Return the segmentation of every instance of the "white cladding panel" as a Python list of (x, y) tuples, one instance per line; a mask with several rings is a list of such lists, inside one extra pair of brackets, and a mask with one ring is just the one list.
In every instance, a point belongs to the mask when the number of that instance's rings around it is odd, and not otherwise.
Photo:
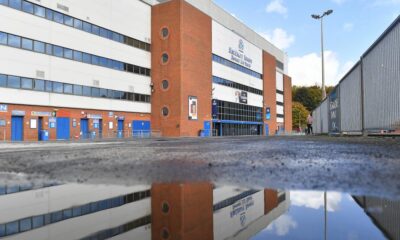
[(276, 106), (277, 110), (277, 114), (282, 114), (283, 116), (284, 112), (284, 107), (279, 105)]
[(277, 71), (276, 74), (276, 89), (282, 91), (284, 91), (284, 77), (282, 73)]
[(263, 74), (263, 67), (262, 50), (249, 42), (232, 31), (226, 28), (213, 20), (212, 25), (212, 52), (217, 55), (231, 61), (257, 72)]
[[(240, 200), (229, 206), (214, 212), (214, 239), (218, 240), (227, 239), (234, 236), (260, 217), (264, 215), (264, 191), (261, 191)], [(241, 222), (241, 216), (245, 215), (244, 222)]]
[(281, 94), (277, 93), (276, 96), (276, 101), (279, 102), (284, 103), (284, 98), (283, 94)]
[[(217, 84), (213, 84), (213, 90), (214, 88), (213, 95), (213, 99), (216, 99), (224, 101), (236, 103), (240, 103), (239, 100), (238, 93), (243, 92), (240, 90), (236, 89)], [(246, 105), (254, 106), (263, 108), (262, 107), (263, 100), (263, 96), (247, 92), (248, 100), (247, 98), (248, 103)]]
[(284, 118), (278, 117), (277, 118), (277, 123), (284, 123)]
[(216, 62), (212, 62), (212, 70), (213, 76), (215, 76), (228, 80), (244, 85), (252, 87), (261, 90), (263, 90), (263, 80), (249, 75), (236, 70)]

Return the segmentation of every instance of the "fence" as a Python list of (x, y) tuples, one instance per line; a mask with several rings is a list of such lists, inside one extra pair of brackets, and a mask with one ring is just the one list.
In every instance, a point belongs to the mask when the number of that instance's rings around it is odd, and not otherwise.
[(393, 132), (400, 133), (400, 22), (400, 14), (397, 18), (369, 49), (362, 55), (358, 63), (343, 77), (339, 83), (326, 99), (313, 111), (314, 121), (313, 125), (315, 133), (320, 134), (328, 133), (333, 134), (391, 133)]

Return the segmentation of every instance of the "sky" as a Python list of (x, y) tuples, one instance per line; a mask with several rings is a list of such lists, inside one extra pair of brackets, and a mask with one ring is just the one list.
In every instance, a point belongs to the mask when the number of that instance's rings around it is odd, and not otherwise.
[(311, 18), (311, 14), (320, 14), (329, 9), (335, 11), (324, 19), (326, 85), (336, 85), (340, 80), (358, 61), (360, 57), (400, 14), (400, 0), (213, 0), (220, 6), (271, 42), (286, 52), (289, 58), (289, 74), (292, 78), (293, 85), (309, 86), (321, 83), (321, 65), (320, 22)]

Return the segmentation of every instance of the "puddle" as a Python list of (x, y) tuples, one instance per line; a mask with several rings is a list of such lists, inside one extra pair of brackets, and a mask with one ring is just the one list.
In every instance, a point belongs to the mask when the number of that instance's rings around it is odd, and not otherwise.
[(254, 189), (231, 185), (216, 185), (211, 182), (159, 183), (129, 186), (113, 185), (74, 184), (51, 182), (46, 184), (36, 184), (0, 185), (0, 239), (26, 239), (33, 240), (58, 239), (191, 239), (208, 239), (212, 240), (239, 239), (400, 239), (400, 201), (334, 192), (277, 190), (271, 189)]

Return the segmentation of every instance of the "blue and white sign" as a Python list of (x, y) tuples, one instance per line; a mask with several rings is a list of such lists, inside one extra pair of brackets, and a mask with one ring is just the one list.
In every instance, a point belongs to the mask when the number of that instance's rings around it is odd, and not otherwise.
[(8, 112), (8, 105), (4, 104), (0, 104), (0, 112)]
[(271, 118), (271, 111), (269, 107), (267, 107), (266, 110), (266, 120), (270, 120)]
[(21, 110), (13, 110), (12, 112), (12, 116), (25, 116), (26, 114), (26, 112)]

